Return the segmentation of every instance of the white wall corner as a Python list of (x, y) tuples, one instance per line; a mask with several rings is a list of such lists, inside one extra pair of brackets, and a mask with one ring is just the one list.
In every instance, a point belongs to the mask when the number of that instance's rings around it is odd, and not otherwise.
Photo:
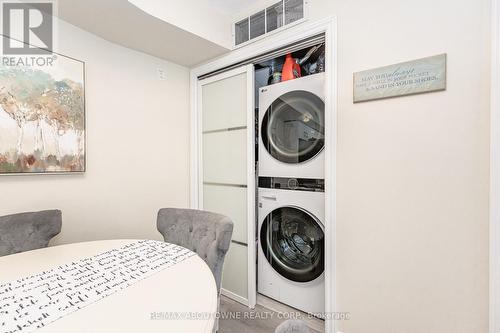
[(499, 172), (500, 162), (500, 95), (498, 82), (500, 77), (499, 59), (500, 55), (499, 48), (500, 26), (499, 22), (500, 18), (500, 9), (498, 0), (492, 0), (491, 17), (491, 85), (490, 126), (490, 256), (489, 260), (490, 264), (489, 291), (490, 298), (489, 303), (489, 333), (500, 333), (500, 316), (498, 304), (500, 299), (499, 291), (500, 279), (500, 258), (497, 245), (500, 240), (500, 176)]

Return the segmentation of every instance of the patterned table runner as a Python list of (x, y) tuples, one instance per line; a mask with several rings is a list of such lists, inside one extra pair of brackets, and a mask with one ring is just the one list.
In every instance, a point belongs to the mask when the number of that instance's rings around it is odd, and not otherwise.
[(181, 262), (196, 254), (182, 247), (167, 243), (149, 240), (141, 240), (124, 246), (120, 248), (107, 251), (94, 256), (73, 262), (23, 278), (0, 285), (0, 332), (4, 333), (25, 332), (31, 332), (95, 302), (126, 288), (162, 270)]

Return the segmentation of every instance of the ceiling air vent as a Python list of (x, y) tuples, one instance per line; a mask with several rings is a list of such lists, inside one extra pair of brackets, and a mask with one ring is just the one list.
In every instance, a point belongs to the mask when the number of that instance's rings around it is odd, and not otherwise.
[(283, 28), (292, 23), (295, 23), (305, 18), (305, 12), (306, 0), (282, 0), (274, 4), (239, 21), (234, 24), (234, 38), (235, 46), (237, 46), (276, 30)]

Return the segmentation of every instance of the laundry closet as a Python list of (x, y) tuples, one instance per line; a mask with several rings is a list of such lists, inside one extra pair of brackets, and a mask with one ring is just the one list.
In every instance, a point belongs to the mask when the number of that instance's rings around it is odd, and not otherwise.
[[(332, 88), (333, 74), (331, 34), (319, 26), (317, 32), (299, 39), (292, 38), (278, 47), (268, 46), (266, 52), (255, 50), (255, 55), (223, 66), (232, 59), (216, 62), (193, 72), (192, 78), (193, 116), (194, 131), (192, 138), (196, 144), (193, 150), (193, 184), (192, 207), (226, 214), (235, 222), (232, 242), (225, 260), (222, 285), (222, 294), (252, 308), (261, 298), (322, 318), (324, 313), (332, 310), (330, 297), (326, 296), (332, 288), (326, 285), (326, 269), (332, 269), (327, 263), (327, 247), (332, 229), (327, 227), (333, 205), (327, 203), (334, 179), (331, 172), (325, 172), (327, 164), (331, 163), (333, 150), (327, 150), (332, 140), (334, 127), (331, 96), (327, 92), (327, 86)], [(243, 51), (236, 50), (234, 59), (243, 58)], [(330, 274), (328, 282), (334, 280)]]
[[(256, 110), (257, 128), (257, 216), (257, 292), (279, 302), (308, 313), (319, 315), (324, 312), (324, 202), (324, 134), (325, 130), (324, 77), (324, 44), (318, 44), (256, 65), (256, 79), (258, 106)], [(268, 78), (266, 86), (260, 87), (261, 82), (265, 82), (266, 75)]]

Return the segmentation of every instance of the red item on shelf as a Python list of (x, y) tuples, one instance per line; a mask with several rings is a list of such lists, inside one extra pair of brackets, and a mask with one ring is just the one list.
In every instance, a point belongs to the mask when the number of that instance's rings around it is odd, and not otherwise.
[(291, 54), (290, 53), (286, 55), (286, 57), (285, 62), (282, 69), (282, 76), (281, 80), (284, 81), (290, 80), (301, 77), (301, 69), (299, 64), (293, 59)]

